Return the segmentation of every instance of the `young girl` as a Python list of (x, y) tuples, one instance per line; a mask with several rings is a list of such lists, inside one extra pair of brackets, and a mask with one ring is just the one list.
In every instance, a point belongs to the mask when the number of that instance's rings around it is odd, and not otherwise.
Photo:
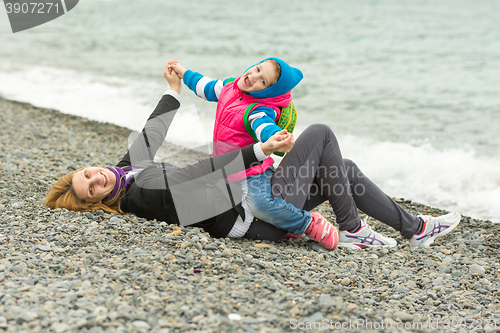
[[(240, 77), (223, 80), (214, 80), (187, 69), (177, 63), (171, 65), (171, 69), (175, 71), (188, 87), (200, 97), (217, 103), (217, 107), (213, 138), (214, 156), (233, 150), (258, 141), (266, 142), (270, 136), (283, 129), (278, 125), (283, 108), (291, 105), (292, 115), (286, 114), (291, 118), (297, 120), (293, 115), (294, 108), (291, 102), (291, 91), (301, 80), (303, 76), (300, 70), (290, 66), (280, 58), (270, 57), (248, 68)], [(248, 178), (241, 183), (246, 196), (246, 204), (254, 216), (279, 228), (289, 231), (289, 237), (300, 237), (303, 233), (321, 242), (327, 249), (333, 249), (337, 244), (338, 232), (333, 226), (326, 232), (312, 236), (313, 225), (318, 221), (324, 221), (323, 217), (317, 213), (299, 209), (280, 198), (276, 198), (271, 195), (271, 180), (274, 171), (272, 158), (267, 158), (262, 165), (245, 170), (246, 174), (241, 172), (228, 178), (233, 181)], [(362, 229), (364, 238), (365, 234), (378, 240), (368, 246), (396, 246), (396, 241), (377, 233), (370, 228)], [(344, 237), (345, 241), (338, 245), (349, 246), (353, 239)], [(361, 227), (360, 223), (354, 228), (348, 230), (356, 233)], [(292, 131), (296, 121), (291, 121), (290, 133)]]
[[(275, 133), (282, 130), (277, 124), (281, 116), (283, 108), (295, 109), (291, 103), (291, 91), (303, 78), (302, 72), (298, 69), (290, 66), (280, 58), (267, 58), (246, 70), (242, 75), (236, 78), (230, 78), (223, 80), (212, 80), (199, 73), (187, 70), (177, 62), (170, 66), (184, 81), (186, 85), (200, 97), (209, 101), (217, 102), (217, 108), (213, 139), (215, 156), (255, 142), (255, 140), (264, 142)], [(262, 167), (246, 171), (246, 176), (261, 173), (272, 165), (272, 159), (268, 159)], [(296, 121), (292, 121), (287, 129), (292, 132)]]

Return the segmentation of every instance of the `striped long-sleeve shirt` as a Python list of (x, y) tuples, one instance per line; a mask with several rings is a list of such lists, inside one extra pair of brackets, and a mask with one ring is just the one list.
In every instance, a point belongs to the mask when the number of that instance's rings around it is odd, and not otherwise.
[[(232, 81), (232, 77), (221, 81), (220, 79), (214, 80), (199, 73), (188, 70), (184, 73), (183, 80), (187, 87), (193, 91), (198, 96), (208, 101), (217, 102), (223, 87), (227, 83)], [(250, 113), (248, 120), (251, 127), (254, 132), (257, 139), (262, 142), (266, 142), (272, 135), (281, 129), (274, 121), (277, 115), (275, 110), (269, 107), (259, 106)]]

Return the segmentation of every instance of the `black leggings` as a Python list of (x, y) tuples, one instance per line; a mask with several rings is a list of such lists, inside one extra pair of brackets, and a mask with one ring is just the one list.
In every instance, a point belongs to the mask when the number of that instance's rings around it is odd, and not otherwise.
[[(335, 214), (340, 231), (348, 230), (359, 226), (360, 217), (357, 212), (357, 207), (366, 214), (388, 225), (401, 232), (402, 236), (409, 239), (416, 233), (420, 223), (419, 218), (407, 212), (390, 198), (365, 175), (361, 171), (353, 161), (343, 158), (336, 138), (329, 126), (317, 124), (308, 127), (298, 138), (293, 148), (284, 158), (276, 170), (272, 179), (272, 196), (281, 198), (299, 208), (306, 210), (311, 210), (323, 202), (328, 200)], [(288, 232), (261, 221), (253, 221), (245, 237), (251, 239), (265, 239), (275, 241), (284, 237)]]

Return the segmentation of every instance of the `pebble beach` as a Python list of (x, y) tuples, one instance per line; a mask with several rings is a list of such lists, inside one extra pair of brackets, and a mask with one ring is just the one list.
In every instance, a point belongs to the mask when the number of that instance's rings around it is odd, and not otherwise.
[[(328, 252), (319, 244), (306, 238), (270, 242), (223, 238), (213, 239), (200, 228), (180, 227), (156, 220), (150, 221), (131, 215), (115, 215), (97, 211), (84, 213), (49, 209), (43, 204), (50, 187), (64, 174), (83, 166), (115, 165), (126, 151), (130, 130), (34, 106), (29, 104), (0, 99), (0, 331), (13, 332), (289, 332), (297, 331), (325, 332), (500, 332), (500, 225), (463, 216), (460, 225), (451, 234), (439, 239), (428, 249), (410, 250), (408, 242), (392, 229), (370, 218), (368, 222), (372, 228), (398, 240), (398, 246), (389, 249), (365, 250), (338, 249)], [(170, 144), (160, 152), (160, 158), (179, 166), (195, 162), (204, 156)], [(447, 212), (396, 197), (397, 202), (413, 213), (437, 216)], [(334, 224), (336, 216), (325, 203), (316, 209)]]

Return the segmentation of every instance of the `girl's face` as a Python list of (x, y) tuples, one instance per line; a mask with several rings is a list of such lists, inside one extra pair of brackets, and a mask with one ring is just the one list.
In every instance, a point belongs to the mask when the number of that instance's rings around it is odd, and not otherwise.
[(94, 167), (87, 167), (75, 173), (72, 180), (72, 184), (76, 195), (79, 199), (89, 203), (97, 203), (102, 201), (113, 189), (116, 182), (116, 178), (112, 171), (106, 168)]
[(270, 61), (265, 61), (253, 67), (252, 67), (243, 74), (237, 83), (238, 88), (247, 93), (260, 91), (273, 85), (278, 79), (278, 74), (274, 63)]

